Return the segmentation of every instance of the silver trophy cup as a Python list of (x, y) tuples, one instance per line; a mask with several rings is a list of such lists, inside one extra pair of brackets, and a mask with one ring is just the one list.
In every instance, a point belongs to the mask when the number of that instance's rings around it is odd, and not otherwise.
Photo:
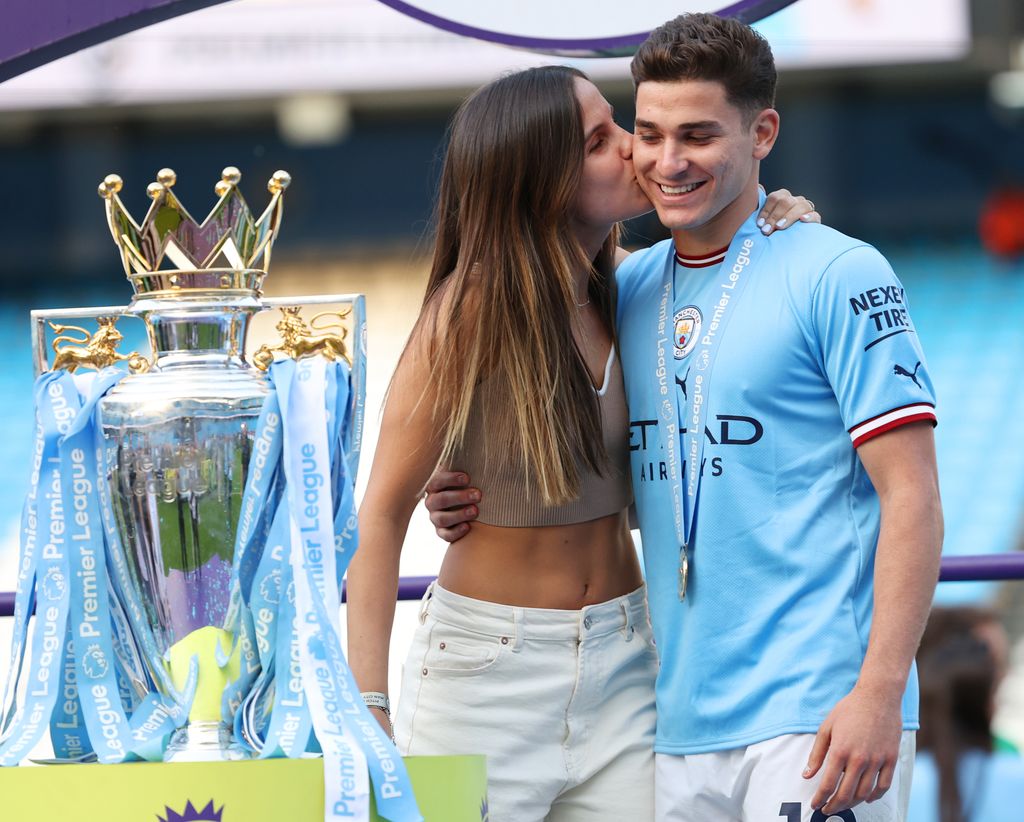
[[(263, 373), (277, 352), (294, 357), (307, 350), (333, 357), (346, 350), (347, 327), (340, 335), (303, 322), (293, 306), (277, 326), (283, 337), (280, 345), (263, 345), (247, 362), (247, 333), (253, 316), (269, 308), (291, 306), (297, 303), (348, 304), (355, 312), (327, 312), (354, 327), (349, 343), (358, 357), (352, 403), (361, 419), (363, 303), (359, 296), (263, 300), (260, 295), (289, 177), (280, 171), (270, 180), (271, 203), (256, 221), (236, 188), (241, 174), (229, 167), (216, 187), (219, 202), (201, 225), (191, 218), (173, 194), (174, 172), (164, 168), (147, 192), (154, 201), (141, 226), (126, 213), (118, 196), (122, 181), (112, 174), (100, 186), (109, 224), (136, 295), (125, 308), (33, 312), (33, 334), (37, 368), (104, 367), (126, 359), (131, 371), (100, 402), (107, 495), (118, 537), (111, 545), (114, 587), (130, 628), (131, 657), (142, 662), (134, 679), (139, 692), (155, 687), (166, 699), (182, 699), (190, 673), (197, 676), (186, 723), (171, 736), (165, 760), (210, 760), (244, 758), (248, 752), (233, 737), (233, 725), (223, 706), (225, 688), (240, 677), (239, 619), (231, 617), (234, 546), (259, 413), (269, 389)], [(149, 339), (150, 356), (118, 354), (117, 315), (142, 319)], [(69, 317), (96, 316), (100, 327), (96, 334), (54, 322)], [(48, 326), (57, 333), (47, 354)]]

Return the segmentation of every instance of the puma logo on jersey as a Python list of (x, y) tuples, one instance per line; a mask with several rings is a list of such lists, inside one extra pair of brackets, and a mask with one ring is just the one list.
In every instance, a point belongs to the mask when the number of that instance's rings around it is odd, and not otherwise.
[(684, 400), (688, 401), (687, 390), (686, 384), (689, 374), (689, 367), (681, 380), (677, 374), (676, 379), (677, 385), (681, 388), (682, 394)]
[(913, 372), (907, 371), (904, 367), (899, 364), (894, 365), (893, 374), (900, 376), (904, 376), (910, 379), (920, 388), (923, 388), (917, 378), (917, 373), (921, 365), (921, 361), (918, 361), (915, 366)]

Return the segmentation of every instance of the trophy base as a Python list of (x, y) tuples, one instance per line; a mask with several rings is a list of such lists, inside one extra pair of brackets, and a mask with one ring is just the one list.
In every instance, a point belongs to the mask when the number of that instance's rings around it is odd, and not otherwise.
[(207, 721), (194, 721), (174, 732), (164, 755), (164, 762), (201, 762), (243, 760), (251, 758), (251, 753), (235, 741), (229, 728), (221, 722)]

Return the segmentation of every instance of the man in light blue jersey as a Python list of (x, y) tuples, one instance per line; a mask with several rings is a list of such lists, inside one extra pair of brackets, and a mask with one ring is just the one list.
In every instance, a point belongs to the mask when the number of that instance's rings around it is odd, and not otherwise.
[(631, 256), (619, 269), (618, 330), (631, 419), (632, 470), (652, 615), (661, 663), (657, 689), (658, 819), (663, 820), (823, 820), (834, 814), (846, 822), (900, 820), (905, 810), (918, 714), (913, 660), (936, 583), (942, 528), (932, 433), (935, 399), (902, 287), (885, 260), (873, 247), (821, 225), (802, 225), (764, 237), (756, 224), (759, 167), (779, 135), (774, 62), (767, 42), (745, 25), (710, 15), (684, 15), (654, 31), (631, 62), (636, 89), (635, 164), (639, 180), (673, 238)]
[(637, 116), (633, 156), (638, 178), (673, 238), (629, 257), (619, 268), (618, 336), (630, 413), (633, 484), (643, 544), (649, 602), (661, 663), (657, 686), (657, 819), (693, 822), (754, 820), (888, 822), (905, 814), (917, 717), (917, 692), (913, 661), (937, 579), (942, 526), (933, 444), (934, 394), (901, 285), (885, 260), (873, 247), (823, 226), (802, 224), (764, 237), (757, 224), (759, 165), (775, 144), (781, 122), (774, 106), (776, 72), (769, 45), (747, 26), (711, 15), (685, 15), (655, 30), (633, 59)]

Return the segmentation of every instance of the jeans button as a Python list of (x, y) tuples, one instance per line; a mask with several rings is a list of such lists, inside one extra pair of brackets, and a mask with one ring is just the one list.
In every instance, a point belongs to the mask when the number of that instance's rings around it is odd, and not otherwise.
[(583, 621), (583, 625), (585, 629), (589, 630), (592, 626), (592, 619), (590, 616), (586, 616)]

